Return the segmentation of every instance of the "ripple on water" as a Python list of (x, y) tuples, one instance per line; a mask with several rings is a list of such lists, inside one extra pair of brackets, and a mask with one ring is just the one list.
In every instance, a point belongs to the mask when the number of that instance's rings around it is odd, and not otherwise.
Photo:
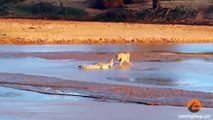
[(114, 78), (112, 77), (111, 77), (107, 78), (107, 79), (115, 81), (126, 82), (134, 83), (145, 84), (155, 85), (162, 86), (177, 86), (181, 84), (175, 83), (175, 81), (178, 81), (170, 78), (125, 78), (117, 77), (119, 78), (114, 77)]
[(85, 61), (63, 60), (51, 60), (36, 58), (26, 57), (28, 58), (8, 58), (0, 59), (0, 63), (5, 66), (0, 68), (0, 72), (17, 73), (29, 74), (34, 75), (41, 75), (45, 76), (56, 77), (73, 80), (85, 81), (102, 83), (106, 83), (128, 85), (141, 86), (160, 87), (165, 87), (190, 90), (207, 91), (213, 92), (213, 84), (212, 80), (213, 74), (213, 66), (212, 62), (206, 61), (201, 59), (193, 60), (183, 60), (179, 62), (133, 62), (133, 66), (125, 70), (115, 69), (100, 71), (102, 70), (92, 71), (83, 71), (78, 69), (77, 66), (83, 64), (91, 64), (96, 61)]
[[(133, 67), (127, 67), (120, 69), (112, 69), (108, 71), (83, 71), (78, 69), (77, 66), (84, 64), (92, 64), (98, 61), (86, 61), (64, 60), (50, 60), (38, 58), (24, 57), (20, 58), (16, 58), (9, 56), (5, 56), (5, 58), (0, 58), (0, 64), (4, 67), (0, 67), (0, 72), (19, 73), (35, 75), (39, 75), (69, 79), (74, 80), (94, 82), (103, 83), (120, 84), (140, 86), (147, 85), (152, 85), (155, 87), (160, 87), (158, 86), (166, 87), (186, 89), (188, 90), (209, 91), (213, 92), (213, 84), (212, 80), (213, 76), (213, 63), (212, 65), (213, 58), (209, 57), (204, 60), (198, 60), (194, 59), (190, 60), (184, 60), (180, 59), (169, 61), (153, 61), (133, 62)], [(100, 54), (104, 54), (108, 52), (128, 51), (139, 51), (144, 52), (149, 51), (174, 52), (197, 53), (213, 52), (213, 44), (150, 44), (143, 44), (139, 45), (133, 44), (127, 44), (125, 45), (55, 45), (28, 46), (16, 45), (0, 45), (0, 52), (67, 52), (65, 51), (74, 52), (99, 52)]]

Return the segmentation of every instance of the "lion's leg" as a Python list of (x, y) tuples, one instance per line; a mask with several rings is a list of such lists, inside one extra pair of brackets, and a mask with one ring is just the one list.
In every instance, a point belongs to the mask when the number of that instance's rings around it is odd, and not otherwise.
[(125, 61), (129, 64), (131, 65), (133, 64), (129, 61)]
[(120, 66), (122, 65), (124, 61), (122, 59), (119, 63), (119, 67)]
[(130, 58), (128, 57), (129, 58), (125, 61), (129, 64), (132, 65), (131, 61), (130, 63)]

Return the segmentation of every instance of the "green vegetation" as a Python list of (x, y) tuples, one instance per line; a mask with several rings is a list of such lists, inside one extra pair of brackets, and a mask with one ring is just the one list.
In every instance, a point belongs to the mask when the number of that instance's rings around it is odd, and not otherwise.
[(186, 19), (195, 18), (197, 15), (198, 11), (190, 7), (178, 6), (177, 7), (166, 14), (165, 15), (167, 16), (165, 16), (167, 20), (171, 20)]
[(26, 1), (24, 0), (0, 0), (0, 5), (10, 3), (16, 3)]
[(96, 8), (101, 9), (116, 8), (118, 8), (122, 6), (123, 4), (123, 0), (97, 0), (95, 1), (93, 6)]
[[(107, 12), (97, 15), (94, 19), (100, 21), (125, 22), (138, 21), (138, 22), (142, 21), (143, 22), (150, 22), (155, 23), (172, 21), (185, 20), (192, 19), (196, 17), (198, 12), (194, 9), (190, 7), (178, 6), (177, 7), (173, 9), (169, 8), (160, 8), (155, 10), (151, 8), (147, 9), (143, 9), (136, 11), (133, 12), (123, 8), (117, 9), (112, 9), (107, 11)], [(131, 21), (130, 20), (131, 18)]]
[(46, 2), (40, 2), (40, 3), (28, 5), (17, 5), (14, 10), (13, 15), (19, 17), (30, 17), (42, 19), (78, 19), (82, 18), (87, 15), (85, 11), (83, 9), (68, 7), (59, 6)]
[[(204, 7), (206, 8), (201, 8), (189, 5), (185, 5), (183, 0), (184, 7), (183, 5), (175, 7), (174, 3), (170, 6), (168, 6), (170, 1), (176, 2), (173, 0), (90, 0), (86, 2), (81, 2), (77, 1), (76, 4), (74, 1), (70, 2), (66, 2), (62, 0), (57, 0), (51, 3), (50, 1), (46, 0), (46, 2), (41, 2), (45, 0), (41, 0), (32, 2), (25, 0), (0, 0), (0, 16), (6, 17), (21, 18), (47, 19), (54, 19), (77, 20), (92, 20), (99, 21), (122, 22), (134, 22), (157, 23), (188, 23), (192, 24), (199, 21), (200, 23), (203, 21), (207, 21), (206, 23), (212, 24), (213, 14), (213, 10), (212, 3)], [(155, 3), (156, 9), (153, 9), (153, 4), (150, 4), (150, 2)], [(203, 17), (198, 20), (199, 16)], [(131, 4), (135, 2), (137, 4)], [(99, 10), (95, 9), (93, 8), (98, 8)], [(179, 5), (179, 3), (176, 4)]]
[(207, 15), (205, 17), (209, 19), (213, 19), (213, 5), (210, 5), (206, 11), (205, 14)]
[(113, 9), (111, 10), (110, 10), (104, 13), (99, 14), (96, 16), (95, 16), (94, 20), (101, 21), (116, 22), (127, 22), (128, 20), (128, 11), (124, 9)]
[(194, 9), (190, 7), (178, 6), (173, 9), (167, 8), (160, 8), (156, 10), (150, 9), (152, 8), (148, 9), (140, 10), (136, 12), (136, 18), (140, 20), (148, 20), (154, 22), (172, 21), (180, 20), (184, 20), (191, 19), (196, 17), (198, 12)]
[(4, 5), (0, 5), (0, 16), (3, 16), (9, 14), (9, 12), (8, 7)]
[(124, 5), (125, 4), (129, 4), (133, 3), (133, 0), (123, 0)]
[(49, 3), (39, 3), (33, 6), (32, 7), (32, 13), (38, 17), (40, 18), (47, 17), (51, 19), (65, 18), (69, 18), (71, 19), (75, 18), (79, 18), (83, 17), (86, 13), (85, 14), (84, 10), (76, 8), (66, 7), (61, 7), (53, 5)]

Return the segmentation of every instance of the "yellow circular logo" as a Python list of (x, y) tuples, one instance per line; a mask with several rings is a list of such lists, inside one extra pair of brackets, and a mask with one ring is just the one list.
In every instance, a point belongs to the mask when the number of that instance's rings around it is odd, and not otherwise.
[(193, 113), (195, 113), (199, 111), (200, 111), (200, 110), (202, 106), (199, 100), (195, 99), (191, 99), (188, 103), (187, 106), (189, 111)]

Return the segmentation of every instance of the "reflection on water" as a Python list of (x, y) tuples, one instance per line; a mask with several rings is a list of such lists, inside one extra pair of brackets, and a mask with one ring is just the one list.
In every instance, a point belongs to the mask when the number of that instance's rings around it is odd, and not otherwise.
[(26, 58), (0, 58), (0, 64), (4, 67), (0, 67), (0, 72), (19, 73), (48, 76), (55, 77), (63, 78), (73, 80), (88, 81), (92, 82), (105, 83), (140, 86), (157, 87), (161, 87), (183, 89), (189, 90), (206, 91), (213, 92), (213, 62), (208, 62), (204, 60), (188, 60), (176, 62), (133, 62), (133, 66), (128, 69), (124, 70), (119, 70), (121, 69), (114, 68), (110, 70), (100, 70), (86, 71), (80, 70), (77, 66), (84, 64), (92, 64), (98, 61), (86, 61), (64, 60), (49, 60), (38, 58), (33, 58), (30, 57)]
[(0, 96), (1, 97), (16, 97), (20, 96), (20, 94), (11, 92), (2, 92), (2, 91), (1, 89)]
[(194, 44), (136, 44), (112, 45), (0, 45), (0, 52), (68, 52), (66, 51), (75, 52), (111, 52), (130, 51), (138, 51), (142, 52), (155, 51), (168, 51), (173, 52), (192, 53), (196, 53), (201, 52), (199, 53), (213, 52), (213, 43), (205, 43), (199, 44), (201, 43), (198, 43)]

